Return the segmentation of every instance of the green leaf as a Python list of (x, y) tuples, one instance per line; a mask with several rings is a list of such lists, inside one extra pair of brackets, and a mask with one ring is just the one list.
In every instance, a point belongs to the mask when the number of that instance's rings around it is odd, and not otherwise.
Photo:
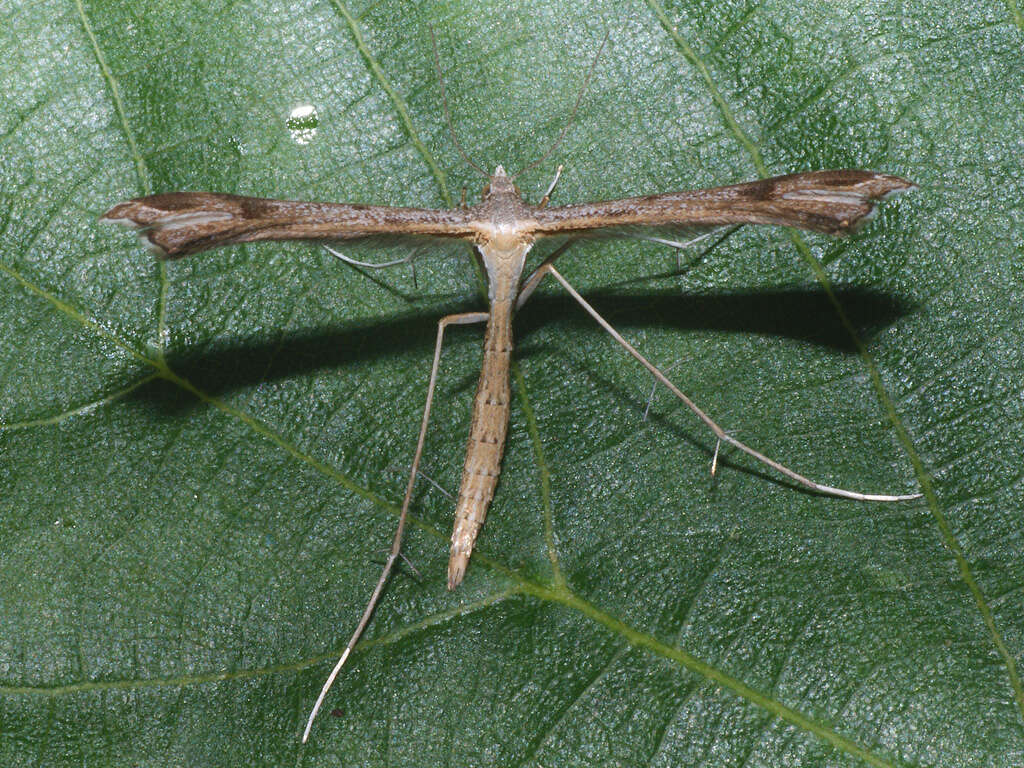
[[(0, 571), (0, 761), (4, 765), (1018, 766), (1024, 763), (1024, 486), (1022, 482), (1024, 211), (1024, 17), (1018, 3), (901, 2), (559, 3), (370, 3), (4, 2), (0, 13)], [(654, 243), (581, 244), (564, 258), (564, 273), (628, 338), (736, 436), (819, 481), (870, 492), (925, 492), (918, 503), (864, 504), (805, 494), (733, 451), (709, 475), (714, 439), (662, 389), (643, 420), (652, 381), (555, 286), (547, 286), (519, 315), (515, 397), (503, 476), (464, 586), (448, 594), (444, 574), (453, 503), (428, 482), (418, 484), (406, 553), (422, 575), (397, 574), (305, 746), (298, 742), (307, 711), (368, 598), (392, 531), (421, 413), (437, 317), (483, 306), (469, 253), (408, 269), (363, 275), (309, 245), (242, 246), (160, 266), (131, 237), (96, 222), (115, 201), (152, 192), (199, 188), (263, 196), (445, 207), (485, 183), (461, 159), (444, 119), (427, 25), (435, 28), (458, 141), (481, 167), (524, 168), (557, 139), (606, 30), (611, 36), (568, 134), (551, 158), (518, 180), (533, 201), (564, 162), (556, 203), (714, 185), (816, 167), (866, 167), (905, 175), (921, 185), (845, 242), (777, 229), (749, 229), (682, 260)], [(424, 472), (443, 490), (457, 489), (480, 350), (478, 327), (451, 332), (425, 455)]]

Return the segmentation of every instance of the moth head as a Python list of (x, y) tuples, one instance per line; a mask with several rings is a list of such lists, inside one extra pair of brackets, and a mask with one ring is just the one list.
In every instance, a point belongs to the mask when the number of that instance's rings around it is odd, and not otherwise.
[(520, 193), (510, 177), (506, 173), (502, 165), (498, 165), (490, 178), (489, 182), (482, 191), (482, 198), (486, 200), (493, 197), (508, 196), (513, 195), (519, 197)]

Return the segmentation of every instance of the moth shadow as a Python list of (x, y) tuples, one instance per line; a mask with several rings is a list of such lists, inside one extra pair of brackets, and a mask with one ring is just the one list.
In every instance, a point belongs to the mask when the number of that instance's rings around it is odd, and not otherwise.
[[(678, 290), (654, 293), (624, 294), (608, 290), (589, 291), (584, 297), (617, 329), (655, 326), (686, 331), (717, 331), (789, 338), (841, 353), (856, 354), (857, 346), (825, 292), (814, 287), (759, 291), (744, 291), (697, 295), (680, 294)], [(861, 287), (836, 287), (833, 292), (858, 339), (868, 340), (914, 309), (912, 302), (898, 294)], [(590, 327), (601, 333), (601, 329), (570, 296), (546, 296), (533, 299), (522, 310), (517, 320), (517, 328), (521, 338), (552, 322)]]
[[(215, 397), (263, 383), (326, 371), (342, 372), (348, 366), (408, 353), (430, 351), (436, 338), (437, 320), (445, 314), (481, 309), (477, 302), (467, 301), (412, 312), (401, 316), (334, 326), (320, 326), (252, 337), (217, 340), (203, 346), (176, 350), (167, 356), (168, 367), (208, 395)], [(693, 296), (673, 292), (624, 295), (608, 291), (591, 292), (587, 297), (619, 330), (651, 325), (689, 330), (715, 330), (785, 336), (850, 354), (857, 350), (824, 293), (816, 290), (797, 289)], [(911, 309), (910, 304), (893, 295), (868, 289), (836, 289), (835, 293), (859, 337), (868, 338)], [(530, 334), (547, 324), (600, 329), (569, 296), (535, 296), (522, 310), (516, 322), (516, 332), (525, 344), (524, 355), (537, 354), (538, 346), (528, 344)], [(196, 405), (200, 401), (166, 396), (164, 387), (142, 387), (132, 395), (173, 412)], [(482, 325), (448, 328), (446, 341), (461, 333), (482, 336)], [(472, 386), (478, 372), (467, 374), (459, 387)], [(423, 369), (424, 387), (428, 371)]]
[[(333, 370), (343, 375), (346, 367), (386, 359), (412, 351), (431, 350), (436, 337), (437, 319), (446, 314), (474, 309), (476, 304), (447, 304), (427, 312), (418, 309), (402, 316), (337, 325), (326, 325), (278, 332), (263, 330), (260, 336), (216, 339), (204, 345), (178, 349), (167, 354), (166, 361), (169, 368), (208, 396), (217, 397), (260, 384)], [(165, 388), (143, 387), (132, 394), (135, 398), (147, 400), (164, 410), (179, 411), (202, 405), (199, 399), (170, 398), (161, 394)]]

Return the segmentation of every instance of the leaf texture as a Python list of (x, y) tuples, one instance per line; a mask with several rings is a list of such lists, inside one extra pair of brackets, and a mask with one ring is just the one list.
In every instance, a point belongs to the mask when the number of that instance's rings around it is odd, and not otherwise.
[[(0, 0), (0, 540), (0, 760), (4, 765), (859, 766), (1018, 766), (1024, 763), (1024, 491), (1022, 485), (1024, 190), (1024, 18), (1018, 4), (749, 2), (367, 4)], [(920, 502), (866, 505), (805, 494), (728, 452), (710, 477), (714, 441), (662, 389), (649, 400), (652, 382), (555, 286), (546, 284), (518, 315), (510, 437), (503, 476), (463, 587), (448, 594), (443, 578), (453, 503), (425, 479), (418, 486), (406, 554), (422, 576), (398, 573), (305, 748), (298, 743), (305, 715), (368, 596), (390, 537), (421, 413), (437, 317), (483, 306), (469, 250), (386, 272), (362, 273), (307, 245), (257, 243), (161, 264), (125, 234), (96, 223), (118, 199), (183, 189), (285, 198), (448, 208), (484, 183), (461, 159), (444, 120), (427, 25), (435, 28), (457, 138), (478, 165), (523, 169), (559, 136), (590, 60), (608, 29), (612, 35), (563, 145), (516, 184), (535, 201), (563, 162), (557, 205), (725, 184), (802, 170), (859, 166), (908, 177), (920, 185), (850, 239), (743, 228), (682, 255), (654, 242), (587, 241), (564, 256), (562, 271), (634, 344), (735, 435), (819, 481), (870, 492), (925, 492)], [(478, 330), (455, 329), (446, 348), (424, 466), (429, 479), (448, 492), (457, 488), (480, 352)]]

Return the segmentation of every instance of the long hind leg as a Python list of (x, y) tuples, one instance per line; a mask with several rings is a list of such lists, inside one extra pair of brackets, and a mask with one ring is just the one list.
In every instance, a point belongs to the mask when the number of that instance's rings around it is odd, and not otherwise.
[(302, 736), (303, 744), (307, 741), (315, 718), (330, 688), (370, 620), (395, 563), (400, 554), (407, 514), (424, 445), (435, 388), (445, 328), (451, 325), (464, 325), (487, 321), (489, 314), (484, 311), (444, 316), (439, 320), (435, 347), (426, 400), (419, 434), (398, 522), (389, 554), (376, 585), (357, 626), (335, 666), (325, 682), (310, 714)]
[(858, 500), (890, 502), (910, 500), (922, 497), (921, 493), (896, 495), (890, 494), (869, 494), (852, 491), (819, 483), (800, 474), (732, 437), (666, 377), (664, 373), (646, 359), (615, 330), (573, 287), (553, 266), (553, 261), (565, 248), (553, 253), (528, 279), (520, 296), (520, 304), (526, 300), (546, 274), (552, 275), (598, 324), (621, 346), (690, 409), (715, 435), (718, 440), (735, 447), (795, 482), (819, 493)]

